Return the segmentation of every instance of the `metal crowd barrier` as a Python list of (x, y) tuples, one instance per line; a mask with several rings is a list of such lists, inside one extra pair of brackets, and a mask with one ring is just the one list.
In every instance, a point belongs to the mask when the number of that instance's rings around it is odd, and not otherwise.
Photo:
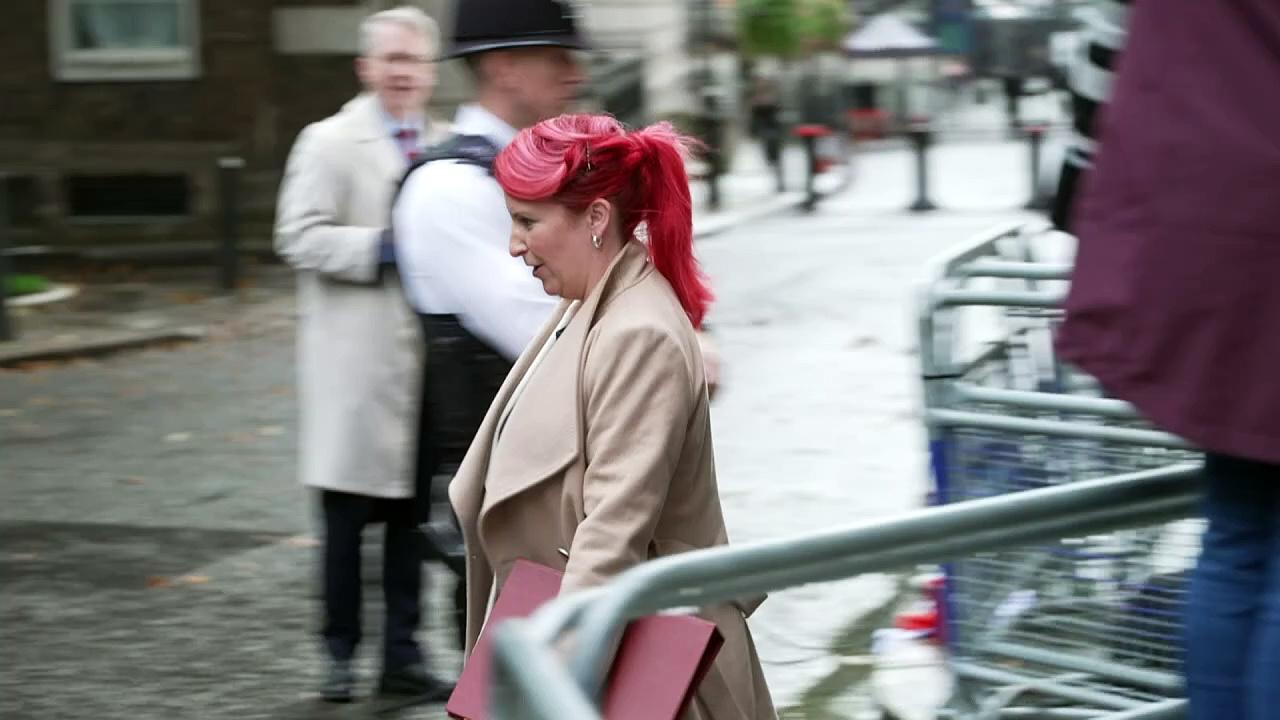
[[(1062, 317), (1059, 306), (1070, 267), (1036, 261), (1034, 243), (1048, 237), (1045, 227), (1015, 226), (965, 245), (937, 263), (921, 298), (920, 341), (935, 502), (946, 504), (1052, 486), (1074, 487), (1093, 478), (1199, 463), (1200, 455), (1180, 439), (1150, 427), (1129, 404), (1101, 397), (1097, 384), (1059, 361), (1052, 351), (1052, 335)], [(1137, 523), (1112, 533), (1073, 535), (1058, 542), (957, 559), (946, 567), (944, 612), (946, 638), (959, 684), (951, 708), (961, 717), (1022, 717), (1026, 716), (1095, 717), (1124, 712), (1123, 717), (1175, 717), (1184, 710), (1179, 663), (1179, 640), (1187, 574), (1197, 553), (1201, 526), (1188, 517), (1146, 526)], [(963, 347), (961, 313), (977, 309), (992, 311), (1000, 324), (994, 340), (977, 349)]]
[[(496, 628), (494, 711), (502, 720), (599, 718), (597, 704), (613, 648), (627, 621), (663, 610), (703, 607), (743, 596), (946, 561), (945, 633), (958, 683), (946, 716), (969, 718), (1040, 717), (1126, 720), (1181, 717), (1184, 708), (1174, 650), (1186, 555), (1193, 551), (1196, 530), (1185, 523), (1195, 508), (1199, 457), (1178, 439), (1147, 427), (1125, 403), (1097, 397), (1096, 386), (1036, 348), (1055, 322), (1062, 289), (1043, 285), (1064, 280), (1070, 268), (1033, 262), (1026, 243), (1038, 231), (1012, 227), (968, 244), (937, 263), (920, 299), (920, 347), (936, 506), (789, 539), (710, 549), (655, 560), (629, 570), (601, 588), (558, 599), (526, 620), (511, 620)], [(957, 311), (975, 306), (1000, 308), (1001, 338), (967, 359), (959, 354)], [(973, 287), (978, 279), (995, 280), (997, 287)]]

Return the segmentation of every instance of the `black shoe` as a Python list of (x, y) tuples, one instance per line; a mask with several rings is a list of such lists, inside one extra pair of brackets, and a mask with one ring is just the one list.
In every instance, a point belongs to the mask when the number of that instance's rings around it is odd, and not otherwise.
[(321, 697), (325, 702), (336, 703), (349, 703), (353, 701), (356, 678), (350, 661), (334, 660), (330, 665), (328, 674), (321, 688)]
[(415, 664), (400, 669), (384, 672), (379, 682), (378, 693), (389, 695), (415, 695), (426, 701), (446, 701), (453, 692), (455, 685), (430, 674), (422, 664)]

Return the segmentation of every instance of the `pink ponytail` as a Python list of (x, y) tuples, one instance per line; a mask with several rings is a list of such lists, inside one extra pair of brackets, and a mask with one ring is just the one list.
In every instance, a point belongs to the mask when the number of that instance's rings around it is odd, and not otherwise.
[(642, 222), (646, 224), (650, 257), (656, 269), (667, 279), (695, 328), (700, 328), (713, 295), (693, 253), (692, 206), (684, 160), (693, 142), (677, 133), (668, 122), (629, 132), (615, 119), (605, 115), (563, 115), (522, 131), (495, 161), (495, 175), (506, 193), (525, 202), (554, 201), (580, 212), (596, 199), (605, 197), (616, 206), (622, 238), (630, 238)]

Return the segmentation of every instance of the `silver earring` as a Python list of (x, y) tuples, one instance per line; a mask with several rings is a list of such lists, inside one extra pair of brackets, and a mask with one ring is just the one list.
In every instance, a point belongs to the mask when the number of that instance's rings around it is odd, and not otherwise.
[(602, 240), (598, 234), (592, 234), (591, 238), (591, 242), (594, 248), (598, 250), (602, 247)]

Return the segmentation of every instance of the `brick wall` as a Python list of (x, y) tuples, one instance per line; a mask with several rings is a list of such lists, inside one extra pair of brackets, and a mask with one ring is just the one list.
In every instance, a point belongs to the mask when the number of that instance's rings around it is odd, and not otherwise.
[[(0, 10), (0, 171), (36, 180), (35, 222), (16, 231), (15, 243), (73, 243), (164, 239), (206, 239), (211, 236), (216, 205), (214, 166), (217, 157), (230, 154), (246, 158), (245, 198), (251, 226), (261, 231), (270, 218), (280, 166), (298, 131), (307, 123), (332, 113), (358, 90), (350, 57), (327, 55), (282, 56), (273, 51), (272, 10), (277, 6), (328, 6), (356, 4), (356, 0), (199, 0), (200, 74), (194, 80), (129, 82), (62, 82), (54, 79), (51, 68), (48, 0), (2, 0)], [(72, 174), (179, 173), (189, 176), (191, 216), (156, 222), (82, 222), (67, 218), (66, 178)]]
[[(69, 82), (55, 80), (51, 65), (49, 4), (58, 0), (0, 0), (0, 173), (17, 177), (0, 185), (21, 190), (9, 192), (24, 223), (15, 232), (14, 243), (83, 245), (110, 242), (208, 240), (214, 236), (218, 209), (216, 160), (230, 154), (246, 159), (242, 196), (249, 239), (264, 241), (268, 237), (282, 164), (298, 132), (307, 124), (331, 114), (359, 90), (351, 55), (325, 51), (312, 54), (280, 54), (274, 48), (273, 18), (276, 8), (357, 8), (361, 12), (412, 1), (437, 18), (446, 33), (451, 25), (447, 0), (198, 0), (201, 68), (197, 78), (177, 81)], [(684, 56), (677, 52), (680, 18), (676, 0), (610, 0), (591, 12), (586, 28), (607, 46), (623, 47), (658, 59), (646, 64), (652, 110), (662, 111), (683, 93), (678, 71)], [(158, 219), (72, 217), (72, 199), (84, 196), (68, 188), (68, 178), (89, 175), (156, 175), (185, 178), (189, 211), (181, 216)], [(447, 117), (471, 91), (461, 64), (452, 62), (441, 68), (441, 83), (433, 99), (434, 113)], [(609, 28), (628, 30), (610, 36)]]

